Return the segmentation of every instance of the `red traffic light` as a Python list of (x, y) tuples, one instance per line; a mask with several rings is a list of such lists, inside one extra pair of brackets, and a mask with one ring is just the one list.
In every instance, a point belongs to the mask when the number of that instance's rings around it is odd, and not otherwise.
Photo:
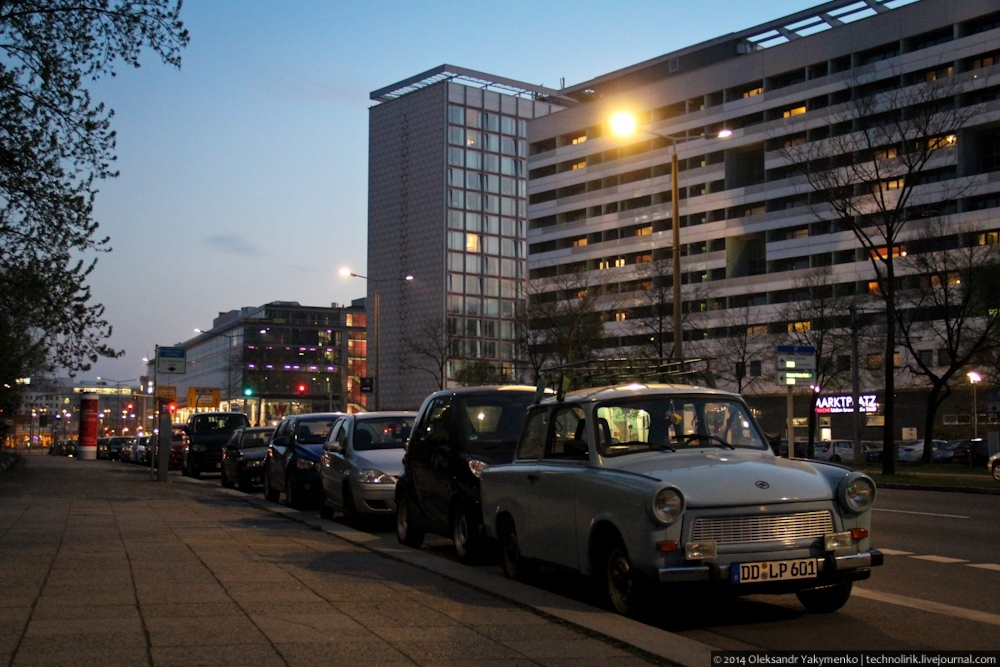
[(177, 409), (177, 404), (174, 402), (172, 402), (168, 404), (167, 408), (168, 412), (173, 413), (175, 413)]
[(304, 395), (306, 392), (307, 386), (303, 383), (301, 383), (297, 385), (297, 391), (299, 395)]
[(132, 403), (128, 403), (126, 407), (128, 411), (132, 411), (134, 407)]

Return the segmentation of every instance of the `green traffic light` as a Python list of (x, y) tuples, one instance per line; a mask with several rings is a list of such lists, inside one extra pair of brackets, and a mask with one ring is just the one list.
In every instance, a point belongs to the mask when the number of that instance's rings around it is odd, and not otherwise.
[(252, 396), (253, 392), (252, 388), (245, 388), (243, 391), (244, 396)]

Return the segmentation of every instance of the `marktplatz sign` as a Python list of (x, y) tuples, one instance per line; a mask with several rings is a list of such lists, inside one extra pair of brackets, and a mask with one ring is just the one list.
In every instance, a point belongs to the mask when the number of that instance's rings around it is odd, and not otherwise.
[[(830, 414), (853, 413), (853, 397), (850, 395), (832, 395), (830, 396), (820, 396), (817, 400), (815, 410), (816, 414)], [(878, 413), (878, 405), (875, 394), (859, 395), (859, 411), (862, 413)]]

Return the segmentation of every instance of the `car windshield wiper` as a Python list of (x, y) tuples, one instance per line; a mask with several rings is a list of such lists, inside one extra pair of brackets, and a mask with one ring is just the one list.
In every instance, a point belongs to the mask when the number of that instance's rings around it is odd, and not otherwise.
[(737, 448), (720, 437), (713, 435), (695, 433), (683, 436), (685, 446), (690, 445), (695, 440), (702, 440), (716, 443), (721, 448), (727, 448), (733, 450)]

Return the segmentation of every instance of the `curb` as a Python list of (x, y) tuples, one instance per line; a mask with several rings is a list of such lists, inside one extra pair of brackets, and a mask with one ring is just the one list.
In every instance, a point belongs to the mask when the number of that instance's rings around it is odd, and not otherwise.
[(1000, 495), (1000, 485), (994, 489), (982, 487), (965, 487), (943, 486), (887, 482), (876, 482), (877, 488), (884, 489), (910, 490), (961, 493), (981, 495)]
[[(222, 493), (243, 500), (253, 507), (279, 515), (349, 542), (379, 555), (427, 570), (519, 606), (529, 608), (544, 617), (570, 625), (590, 636), (599, 637), (620, 648), (630, 648), (637, 654), (659, 663), (687, 667), (703, 667), (711, 662), (711, 654), (716, 648), (537, 588), (399, 544), (393, 539), (370, 534), (335, 522), (322, 519), (309, 512), (292, 509), (250, 494), (217, 486)], [(210, 482), (181, 477), (183, 481), (193, 484), (210, 484)]]

